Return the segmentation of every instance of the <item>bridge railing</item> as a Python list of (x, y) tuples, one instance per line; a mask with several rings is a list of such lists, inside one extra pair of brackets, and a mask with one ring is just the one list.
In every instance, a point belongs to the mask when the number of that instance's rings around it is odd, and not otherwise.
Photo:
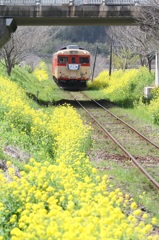
[(36, 4), (36, 0), (0, 0), (0, 5), (35, 5)]
[(0, 5), (60, 5), (58, 6), (65, 4), (69, 4), (70, 1), (68, 0), (0, 0)]
[(0, 5), (51, 5), (49, 6), (54, 5), (60, 6), (66, 4), (73, 5), (80, 5), (89, 4), (96, 5), (94, 4), (101, 5), (101, 4), (108, 5), (135, 5), (137, 4), (142, 5), (146, 5), (152, 1), (150, 0), (0, 0)]
[[(115, 2), (114, 3), (114, 4), (120, 1), (121, 3), (121, 0), (5, 0), (0, 0), (0, 5), (58, 5), (69, 4), (71, 2), (75, 5), (92, 4), (97, 4), (99, 5), (103, 3), (105, 4), (107, 1), (111, 3)], [(123, 1), (134, 1), (132, 0), (122, 0)]]
[(83, 5), (87, 4), (98, 5), (105, 4), (105, 0), (74, 0), (74, 5)]
[(40, 4), (43, 5), (56, 5), (61, 6), (59, 5), (69, 4), (70, 0), (41, 0)]

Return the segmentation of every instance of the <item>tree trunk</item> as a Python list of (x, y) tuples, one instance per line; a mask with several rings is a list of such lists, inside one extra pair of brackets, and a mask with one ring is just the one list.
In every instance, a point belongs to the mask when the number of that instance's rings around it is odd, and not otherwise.
[(12, 67), (9, 61), (8, 60), (7, 69), (7, 73), (9, 77), (11, 75)]
[(150, 73), (151, 71), (151, 66), (152, 60), (148, 58), (147, 57), (148, 63), (148, 67)]

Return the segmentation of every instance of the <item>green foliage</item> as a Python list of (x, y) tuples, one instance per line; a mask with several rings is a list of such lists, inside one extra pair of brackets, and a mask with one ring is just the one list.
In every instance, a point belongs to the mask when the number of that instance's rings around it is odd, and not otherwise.
[(7, 76), (7, 73), (6, 68), (1, 62), (0, 65), (0, 75), (3, 76)]
[(33, 72), (33, 68), (30, 66), (26, 65), (24, 69), (29, 73), (32, 73)]
[[(22, 68), (16, 65), (12, 70), (11, 77), (10, 76), (11, 81), (15, 82), (16, 83), (25, 90), (26, 93), (32, 98), (38, 101), (39, 103), (48, 104), (48, 102), (53, 102), (55, 101), (55, 97), (54, 90), (56, 91), (55, 89), (58, 89), (53, 80), (49, 78), (44, 81), (39, 81), (38, 77), (35, 76), (29, 66), (27, 66), (24, 68)], [(0, 70), (3, 74), (3, 76), (7, 76), (5, 69), (1, 64), (0, 66)], [(57, 100), (60, 97), (56, 97)]]
[[(49, 78), (44, 81), (39, 81), (39, 79), (34, 75), (32, 71), (30, 71), (30, 67), (26, 67), (24, 68), (17, 66), (16, 66), (12, 69), (12, 73), (10, 79), (12, 81), (16, 83), (22, 88), (23, 88), (26, 93), (30, 98), (34, 100), (35, 101), (30, 101), (30, 104), (36, 108), (40, 106), (37, 106), (36, 102), (41, 105), (45, 105), (47, 106), (63, 99), (67, 98), (68, 96), (67, 92), (62, 92), (52, 79), (51, 67), (50, 60), (48, 65), (47, 63), (46, 65), (46, 69), (48, 73), (48, 77)], [(5, 69), (1, 64), (0, 66), (0, 70), (3, 74), (3, 76), (8, 78)]]
[(58, 38), (71, 41), (72, 42), (83, 42), (94, 43), (98, 41), (99, 42), (105, 42), (106, 37), (106, 33), (105, 28), (104, 26), (69, 26), (65, 28), (64, 27), (63, 31), (62, 31), (58, 34)]
[(122, 69), (124, 70), (128, 68), (131, 68), (137, 65), (139, 59), (138, 55), (131, 54), (133, 53), (128, 49), (120, 49), (118, 54), (113, 53), (113, 65), (115, 69)]
[(93, 82), (89, 82), (88, 85), (88, 87), (92, 90), (99, 90), (109, 87), (109, 82), (108, 80), (110, 79), (108, 71), (104, 71), (106, 70), (103, 71), (97, 76)]
[(95, 55), (97, 45), (98, 47), (98, 54), (103, 55), (101, 56), (107, 57), (109, 54), (110, 50), (109, 37), (107, 33), (107, 28), (103, 26), (66, 26), (61, 29), (55, 37), (54, 36), (54, 32), (53, 32), (49, 34), (53, 36), (52, 39), (48, 40), (46, 45), (44, 45), (42, 49), (39, 49), (38, 55), (45, 57), (45, 60), (49, 58), (49, 62), (53, 53), (54, 53), (63, 47), (64, 47), (70, 44), (76, 44), (81, 47), (87, 50), (92, 54), (90, 55)]
[(140, 97), (143, 96), (143, 90), (145, 86), (151, 85), (154, 80), (154, 74), (150, 73), (147, 68), (142, 67), (137, 70), (138, 69), (127, 70), (125, 71), (119, 70), (112, 73), (111, 78), (109, 75), (107, 71), (103, 71), (94, 81), (94, 82), (89, 84), (89, 87), (95, 89), (102, 89), (102, 91), (105, 96), (105, 98), (110, 100), (111, 101), (123, 106), (133, 106), (134, 101), (139, 101)]
[(30, 73), (30, 69), (28, 68), (26, 68), (24, 69), (17, 66), (15, 66), (12, 72), (11, 76), (11, 80), (14, 82), (15, 82), (24, 89), (27, 91), (25, 92), (31, 92), (29, 93), (36, 94), (37, 92), (37, 88), (40, 91), (42, 87), (42, 85), (41, 83), (35, 75)]
[(97, 41), (97, 42), (90, 43), (86, 41), (82, 41), (78, 40), (79, 41), (73, 41), (60, 39), (56, 39), (53, 41), (48, 41), (48, 44), (45, 46), (40, 50), (41, 54), (42, 55), (48, 57), (48, 55), (52, 55), (53, 53), (57, 51), (63, 47), (68, 45), (71, 44), (76, 44), (81, 47), (87, 50), (93, 55), (95, 54), (97, 45), (98, 45), (98, 54), (104, 55), (109, 55), (109, 46), (108, 42), (106, 42), (102, 43)]
[[(19, 178), (15, 176), (15, 170), (12, 166), (12, 162), (7, 162), (8, 170), (8, 179), (0, 172), (1, 186), (0, 213), (1, 217), (1, 222), (0, 239), (49, 239), (53, 236), (61, 239), (65, 238), (80, 239), (82, 234), (83, 239), (90, 239), (99, 236), (103, 239), (109, 238), (116, 239), (139, 239), (141, 236), (144, 240), (152, 230), (153, 225), (147, 223), (151, 222), (151, 218), (145, 221), (144, 225), (139, 226), (141, 221), (138, 216), (142, 214), (140, 208), (136, 214), (136, 210), (137, 206), (130, 197), (125, 195), (118, 189), (114, 190), (112, 189), (108, 190), (109, 181), (107, 176), (99, 177), (96, 169), (92, 167), (85, 154), (87, 137), (89, 137), (90, 129), (84, 125), (80, 116), (71, 106), (64, 106), (53, 108), (49, 111), (45, 111), (41, 109), (36, 110), (30, 107), (25, 91), (30, 93), (40, 89), (42, 83), (30, 73), (28, 71), (15, 67), (12, 77), (12, 81), (0, 76), (0, 111), (2, 111), (0, 129), (4, 144), (12, 143), (16, 146), (19, 145), (28, 150), (33, 157), (24, 167), (24, 171), (20, 173), (21, 177)], [(105, 229), (106, 223), (108, 223), (109, 228)], [(152, 221), (156, 222), (155, 217)], [(104, 229), (101, 235), (101, 229)]]

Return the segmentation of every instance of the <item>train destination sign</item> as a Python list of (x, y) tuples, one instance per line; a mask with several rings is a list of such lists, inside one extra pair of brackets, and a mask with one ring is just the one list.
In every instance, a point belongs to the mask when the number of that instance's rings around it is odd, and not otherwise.
[(80, 66), (79, 64), (68, 64), (67, 67), (69, 70), (79, 70)]

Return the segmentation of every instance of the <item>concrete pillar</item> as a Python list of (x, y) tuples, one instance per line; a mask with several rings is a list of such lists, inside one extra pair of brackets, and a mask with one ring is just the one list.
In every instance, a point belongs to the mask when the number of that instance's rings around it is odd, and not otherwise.
[(151, 90), (155, 88), (154, 87), (148, 86), (144, 88), (144, 97), (148, 99), (150, 99), (151, 94)]
[(1, 18), (0, 19), (0, 48), (2, 48), (5, 44), (5, 42), (6, 44), (8, 40), (9, 41), (12, 32), (16, 32), (15, 31), (17, 27), (16, 23), (15, 23), (14, 19), (8, 18), (9, 19)]
[(159, 53), (157, 52), (156, 51), (155, 65), (155, 87), (158, 87), (159, 85)]

